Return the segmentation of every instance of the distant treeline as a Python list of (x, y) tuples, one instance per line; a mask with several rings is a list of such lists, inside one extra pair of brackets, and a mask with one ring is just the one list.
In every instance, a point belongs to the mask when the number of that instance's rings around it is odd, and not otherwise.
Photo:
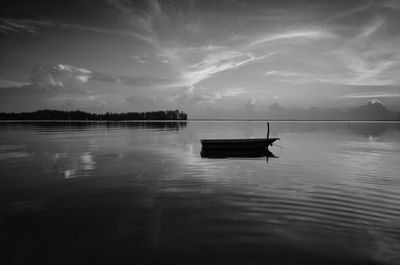
[(89, 113), (77, 110), (78, 111), (71, 111), (49, 110), (40, 110), (33, 112), (8, 113), (2, 112), (0, 114), (0, 120), (97, 120), (113, 121), (130, 120), (187, 120), (187, 114), (181, 111), (177, 110), (158, 111), (146, 112), (111, 113), (109, 112), (102, 114)]

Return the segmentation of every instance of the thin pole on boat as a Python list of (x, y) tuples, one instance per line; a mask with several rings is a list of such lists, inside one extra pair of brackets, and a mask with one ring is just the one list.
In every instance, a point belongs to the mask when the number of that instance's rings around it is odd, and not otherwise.
[(267, 122), (267, 140), (269, 137), (269, 130), (270, 132), (269, 122)]

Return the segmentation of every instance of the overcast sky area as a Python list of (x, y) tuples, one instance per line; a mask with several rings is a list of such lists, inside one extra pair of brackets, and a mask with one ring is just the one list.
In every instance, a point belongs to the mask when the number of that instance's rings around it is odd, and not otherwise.
[(361, 105), (376, 99), (392, 110), (400, 110), (400, 0), (323, 0), (307, 1), (263, 0), (255, 1), (233, 0), (213, 0), (164, 1), (150, 0), (22, 1), (14, 0), (3, 3), (0, 12), (0, 111), (32, 111), (45, 108), (72, 110), (79, 109), (91, 112), (117, 112), (179, 109), (188, 113), (190, 118), (212, 118), (214, 112), (223, 113), (223, 117), (232, 118), (239, 113), (268, 111), (270, 105), (276, 103), (286, 108), (333, 107), (344, 109)]

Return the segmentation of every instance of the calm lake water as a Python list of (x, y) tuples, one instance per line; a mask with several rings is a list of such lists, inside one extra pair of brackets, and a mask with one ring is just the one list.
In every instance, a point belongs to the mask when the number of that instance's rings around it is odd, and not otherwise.
[(282, 138), (270, 150), (276, 157), (210, 159), (200, 157), (201, 138), (233, 138), (264, 137), (266, 133), (266, 122), (206, 122), (52, 123), (0, 123), (0, 256), (1, 264), (281, 264), (400, 264), (400, 123), (384, 123), (272, 122), (270, 137)]

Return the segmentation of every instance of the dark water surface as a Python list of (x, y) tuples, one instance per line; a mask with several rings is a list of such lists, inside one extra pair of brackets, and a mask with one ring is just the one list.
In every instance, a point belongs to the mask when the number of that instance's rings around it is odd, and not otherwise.
[(280, 137), (281, 141), (269, 150), (280, 158), (243, 158), (213, 159), (200, 157), (201, 138), (265, 137), (265, 122), (182, 122), (158, 123), (154, 122), (104, 123), (57, 123), (0, 123), (0, 264), (282, 264), (400, 264), (400, 123), (272, 122), (270, 137)]

